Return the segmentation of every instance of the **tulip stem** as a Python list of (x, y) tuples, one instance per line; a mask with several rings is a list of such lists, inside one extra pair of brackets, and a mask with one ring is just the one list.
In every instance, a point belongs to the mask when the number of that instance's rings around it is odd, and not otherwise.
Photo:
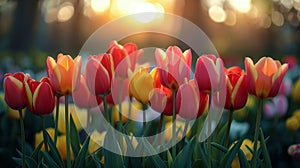
[(160, 119), (158, 127), (158, 133), (157, 131), (158, 135), (162, 130), (162, 128), (164, 117), (164, 116), (162, 113), (160, 116)]
[(229, 143), (228, 145), (229, 139), (230, 130), (232, 119), (233, 113), (233, 109), (231, 108), (229, 112), (229, 116), (227, 126), (226, 134), (224, 142), (225, 147), (228, 147)]
[(48, 148), (46, 135), (45, 122), (45, 118), (43, 115), (41, 116), (42, 126), (43, 135), (44, 143), (45, 151), (48, 152)]
[(183, 132), (183, 136), (181, 143), (181, 149), (185, 148), (184, 147), (185, 142), (184, 144), (185, 141), (185, 138), (184, 137), (186, 137), (188, 125), (189, 124), (189, 120), (186, 120), (185, 123)]
[(70, 168), (71, 167), (70, 152), (70, 136), (69, 123), (69, 119), (68, 104), (68, 95), (66, 95), (65, 98), (65, 120), (66, 136), (66, 145), (67, 161), (67, 168)]
[(59, 113), (59, 103), (60, 105), (59, 98), (60, 100), (59, 96), (56, 96), (56, 111), (55, 115), (56, 113), (55, 120), (55, 127), (54, 140), (55, 146), (57, 142), (58, 131), (58, 127)]
[(19, 109), (20, 122), (21, 132), (22, 149), (22, 168), (25, 168), (25, 136), (24, 127), (24, 123), (22, 113), (22, 109)]
[(104, 112), (105, 116), (108, 122), (109, 121), (113, 126), (113, 121), (111, 117), (110, 116), (109, 111), (108, 113), (107, 101), (106, 97), (107, 99), (107, 95), (105, 94), (101, 96), (102, 100), (103, 100)]
[(252, 161), (253, 165), (251, 166), (254, 168), (256, 168), (257, 155), (257, 151), (258, 137), (258, 133), (260, 125), (261, 115), (262, 101), (260, 98), (258, 102), (258, 107), (256, 115), (256, 123), (255, 127), (254, 142), (253, 156)]
[(146, 116), (147, 104), (143, 104), (142, 106), (143, 110), (143, 135), (145, 135), (146, 131)]
[(119, 107), (119, 126), (120, 132), (122, 129), (121, 128), (123, 124), (122, 121), (122, 90), (123, 86), (122, 88), (123, 83), (123, 79), (120, 79), (120, 81), (119, 94), (118, 101), (119, 105), (118, 103)]
[(173, 106), (172, 111), (173, 109), (172, 122), (172, 156), (173, 160), (175, 159), (176, 155), (176, 91), (174, 88), (173, 93)]

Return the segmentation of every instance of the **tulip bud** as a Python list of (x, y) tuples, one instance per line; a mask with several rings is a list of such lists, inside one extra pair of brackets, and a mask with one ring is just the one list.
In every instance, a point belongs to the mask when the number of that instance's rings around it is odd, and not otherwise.
[(5, 101), (9, 107), (15, 110), (19, 110), (25, 108), (26, 106), (26, 93), (25, 88), (23, 83), (25, 75), (23, 72), (17, 72), (19, 73), (11, 74), (5, 74), (4, 79), (4, 97)]
[(245, 61), (245, 65), (247, 74), (247, 78), (248, 88), (249, 93), (261, 99), (271, 98), (272, 97), (276, 96), (279, 90), (282, 80), (288, 69), (288, 65), (286, 64), (281, 65), (281, 63), (280, 62), (269, 57), (263, 57), (254, 65), (252, 60), (246, 56)]

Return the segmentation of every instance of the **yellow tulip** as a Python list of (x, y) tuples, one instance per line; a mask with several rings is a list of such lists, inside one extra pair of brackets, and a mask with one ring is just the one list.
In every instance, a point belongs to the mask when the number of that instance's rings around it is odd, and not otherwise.
[(297, 117), (295, 116), (293, 116), (289, 118), (286, 120), (286, 127), (291, 131), (297, 131), (299, 129), (300, 125), (300, 124)]
[(293, 116), (295, 116), (297, 118), (299, 123), (300, 123), (300, 110), (296, 110), (293, 114)]
[[(35, 134), (35, 147), (37, 147), (43, 140), (43, 131), (41, 131)], [(54, 128), (47, 128), (46, 130), (49, 135), (53, 141), (54, 135)], [(44, 143), (41, 148), (41, 150), (45, 150), (44, 147)]]
[[(243, 139), (242, 145), (240, 147), (241, 151), (242, 150), (246, 157), (248, 161), (252, 159), (252, 154), (247, 147), (247, 146), (251, 149), (253, 150), (254, 146), (254, 144), (251, 140), (247, 139), (245, 139), (244, 141)], [(232, 163), (231, 167), (234, 168), (240, 168), (240, 164), (239, 159), (237, 154), (236, 156)], [(230, 149), (238, 142), (236, 141), (231, 145)], [(260, 142), (258, 142), (257, 148), (259, 148), (260, 144)]]
[[(20, 118), (18, 110), (16, 110), (9, 108), (8, 113), (7, 115), (9, 115), (7, 116), (13, 119), (19, 120)], [(24, 120), (26, 110), (24, 109), (26, 108), (22, 109), (22, 116)]]
[(129, 86), (129, 90), (130, 94), (131, 95), (138, 101), (144, 104), (147, 104), (149, 100), (149, 94), (154, 87), (154, 80), (151, 75), (152, 74), (148, 73), (148, 68), (143, 68), (145, 69), (140, 68), (133, 76), (131, 79)]
[[(57, 142), (56, 146), (59, 153), (63, 160), (67, 160), (66, 147), (66, 135), (63, 134), (63, 135), (57, 137)], [(74, 160), (74, 157), (73, 152), (71, 147), (70, 146), (71, 151), (70, 152), (70, 159), (73, 160)]]
[[(84, 127), (86, 127), (87, 115), (87, 110), (85, 109), (76, 108), (74, 104), (69, 104), (69, 112), (71, 115), (74, 121), (76, 128), (78, 131), (82, 129)], [(58, 124), (58, 129), (60, 133), (66, 133), (65, 124), (65, 111), (64, 104), (60, 104), (59, 110), (60, 109), (59, 113)], [(54, 119), (56, 115), (56, 111), (54, 111)]]
[[(124, 123), (126, 123), (128, 119), (127, 117), (129, 117), (132, 119), (133, 119), (133, 120), (138, 118), (138, 114), (142, 111), (139, 110), (142, 110), (142, 106), (141, 103), (135, 101), (133, 102), (132, 102), (131, 106), (131, 110), (130, 117), (129, 114), (129, 102), (123, 102), (121, 106), (122, 106), (122, 116), (123, 114), (122, 121)], [(118, 106), (114, 106), (112, 109), (112, 117), (114, 122), (120, 121), (119, 120), (119, 111), (117, 107)]]
[(300, 78), (295, 82), (292, 92), (292, 99), (296, 102), (300, 102)]
[(100, 133), (96, 130), (94, 130), (90, 136), (90, 140), (88, 149), (89, 153), (93, 153), (94, 152), (102, 146), (103, 146), (104, 140), (106, 133), (106, 131), (103, 131), (105, 132)]

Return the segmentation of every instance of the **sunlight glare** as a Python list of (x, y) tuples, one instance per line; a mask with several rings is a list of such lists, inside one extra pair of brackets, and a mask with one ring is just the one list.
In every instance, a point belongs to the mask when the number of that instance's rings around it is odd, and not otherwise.
[(94, 11), (98, 13), (100, 13), (106, 11), (109, 7), (111, 2), (109, 1), (111, 0), (91, 0), (91, 6)]
[(230, 5), (236, 10), (242, 13), (246, 13), (250, 11), (251, 7), (251, 0), (229, 0)]

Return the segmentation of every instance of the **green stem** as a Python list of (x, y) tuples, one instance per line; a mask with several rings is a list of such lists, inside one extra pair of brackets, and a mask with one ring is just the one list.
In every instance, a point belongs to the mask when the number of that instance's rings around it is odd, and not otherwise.
[(185, 141), (185, 138), (187, 133), (188, 123), (189, 125), (189, 120), (186, 120), (185, 123), (183, 133), (183, 138), (181, 142), (181, 149), (185, 148), (184, 147), (185, 142), (184, 144)]
[(55, 146), (57, 142), (58, 131), (58, 127), (59, 113), (59, 106), (60, 102), (59, 101), (60, 97), (58, 96), (56, 96), (56, 111), (55, 115), (56, 113), (55, 120), (55, 127), (54, 140)]
[(87, 111), (87, 119), (86, 128), (89, 132), (90, 130), (91, 115), (90, 108), (88, 108)]
[(146, 113), (147, 105), (145, 104), (143, 104), (143, 135), (145, 135), (146, 131)]
[(119, 128), (120, 130), (118, 131), (122, 131), (121, 126), (122, 128), (123, 123), (122, 122), (122, 91), (123, 79), (120, 79), (119, 95), (118, 101), (119, 111)]
[(42, 127), (43, 135), (44, 143), (45, 151), (48, 152), (48, 148), (46, 135), (45, 122), (45, 118), (42, 114), (41, 118), (42, 122)]
[(173, 160), (175, 159), (176, 155), (176, 90), (173, 90), (173, 106), (172, 110), (173, 108), (172, 123), (172, 146), (173, 144), (172, 149), (172, 156)]
[(233, 109), (231, 108), (229, 112), (229, 116), (227, 126), (226, 134), (224, 142), (225, 147), (228, 147), (229, 143), (228, 145), (229, 139), (230, 130), (232, 119), (233, 113)]
[[(210, 114), (208, 111), (208, 131), (207, 133), (211, 135), (207, 138), (207, 148), (208, 160), (208, 164), (209, 168), (212, 168), (212, 160), (211, 156), (212, 158), (211, 145), (211, 136), (212, 138), (210, 131), (211, 133), (211, 125), (212, 123)], [(209, 97), (209, 106), (211, 106), (212, 100), (211, 101), (212, 97), (212, 94), (210, 94)]]
[(21, 132), (22, 149), (22, 168), (25, 168), (26, 167), (25, 162), (25, 136), (24, 127), (24, 123), (22, 113), (22, 109), (19, 109), (20, 122)]
[(132, 105), (132, 97), (130, 97), (129, 100), (128, 104), (129, 103), (128, 117), (128, 119), (131, 119)]
[(258, 137), (259, 130), (261, 117), (261, 115), (262, 101), (263, 100), (259, 99), (257, 112), (256, 115), (255, 133), (254, 136), (254, 145), (253, 154), (252, 163), (253, 163), (252, 167), (255, 168), (256, 168), (257, 155), (257, 151)]
[(164, 116), (162, 113), (160, 116), (160, 119), (158, 127), (158, 133), (157, 131), (158, 135), (162, 130), (162, 128), (164, 117)]
[[(102, 98), (104, 109), (104, 113), (107, 120), (107, 121), (112, 123), (113, 122), (112, 117), (111, 119), (108, 111), (107, 101), (106, 97), (108, 96), (105, 94), (101, 96)], [(112, 121), (109, 121), (110, 120)]]
[(70, 136), (69, 123), (69, 119), (68, 104), (68, 95), (66, 95), (65, 98), (65, 120), (66, 136), (66, 145), (67, 161), (67, 168), (70, 168), (71, 167), (70, 152)]

